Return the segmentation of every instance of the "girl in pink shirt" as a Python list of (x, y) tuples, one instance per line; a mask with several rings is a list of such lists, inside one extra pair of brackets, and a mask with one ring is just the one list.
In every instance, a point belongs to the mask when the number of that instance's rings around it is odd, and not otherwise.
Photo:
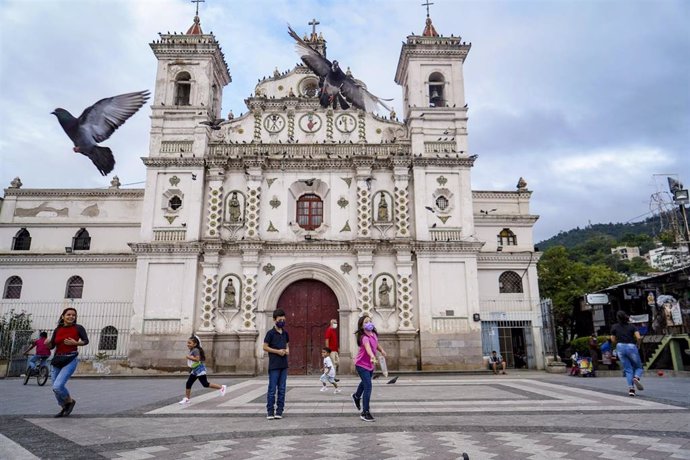
[(361, 380), (355, 393), (351, 395), (356, 409), (361, 412), (360, 418), (365, 421), (373, 423), (374, 419), (370, 412), (370, 400), (372, 388), (372, 378), (376, 361), (377, 363), (376, 354), (377, 349), (385, 358), (386, 354), (378, 343), (378, 338), (376, 329), (370, 317), (367, 314), (358, 320), (357, 330), (355, 334), (359, 348), (359, 351), (355, 359), (356, 370), (359, 375)]

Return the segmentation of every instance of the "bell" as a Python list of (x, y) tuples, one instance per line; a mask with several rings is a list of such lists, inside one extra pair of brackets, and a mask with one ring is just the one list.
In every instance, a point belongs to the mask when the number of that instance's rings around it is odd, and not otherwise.
[(434, 89), (431, 95), (431, 99), (433, 100), (434, 99), (438, 99), (439, 97), (438, 91)]

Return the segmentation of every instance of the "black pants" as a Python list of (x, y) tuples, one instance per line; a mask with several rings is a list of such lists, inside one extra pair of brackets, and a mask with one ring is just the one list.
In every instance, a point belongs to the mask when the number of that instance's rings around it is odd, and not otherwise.
[(190, 374), (188, 379), (186, 383), (186, 389), (191, 389), (195, 381), (198, 379), (200, 383), (201, 383), (203, 387), (208, 388), (210, 384), (209, 383), (206, 375), (197, 376), (193, 374)]

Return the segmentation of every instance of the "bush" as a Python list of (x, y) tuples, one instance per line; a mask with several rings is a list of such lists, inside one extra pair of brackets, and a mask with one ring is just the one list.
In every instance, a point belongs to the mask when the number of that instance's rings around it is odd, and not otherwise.
[[(31, 315), (24, 312), (16, 313), (13, 309), (0, 317), (0, 359), (9, 359), (12, 352), (18, 353), (20, 351), (25, 349), (30, 341), (32, 329), (32, 322)], [(13, 334), (13, 331), (19, 331), (23, 334)]]
[[(573, 354), (576, 350), (579, 355), (585, 354), (589, 355), (589, 342), (590, 336), (573, 339), (570, 344)], [(604, 343), (610, 336), (598, 336), (597, 339), (598, 348), (600, 348), (602, 343)]]

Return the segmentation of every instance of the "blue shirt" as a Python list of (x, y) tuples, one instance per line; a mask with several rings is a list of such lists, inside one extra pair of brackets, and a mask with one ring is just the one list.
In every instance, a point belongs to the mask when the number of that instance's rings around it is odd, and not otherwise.
[[(280, 334), (273, 326), (267, 333), (263, 341), (271, 348), (279, 350), (288, 348), (289, 338), (287, 331), (284, 328)], [(282, 356), (269, 352), (269, 370), (278, 369), (284, 369), (288, 368), (288, 355)]]

